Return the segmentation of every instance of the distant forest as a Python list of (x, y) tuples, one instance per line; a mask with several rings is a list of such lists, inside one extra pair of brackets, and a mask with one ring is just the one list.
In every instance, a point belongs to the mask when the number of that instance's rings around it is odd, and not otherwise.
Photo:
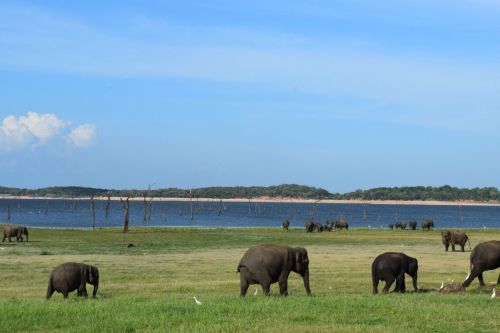
[(255, 198), (259, 197), (307, 199), (368, 200), (405, 200), (470, 201), (488, 202), (493, 201), (500, 201), (500, 192), (496, 187), (476, 188), (469, 189), (448, 186), (434, 187), (417, 186), (413, 187), (383, 187), (356, 191), (342, 194), (336, 193), (331, 193), (324, 189), (314, 187), (292, 184), (284, 184), (275, 186), (262, 187), (258, 186), (246, 187), (241, 186), (229, 187), (207, 187), (188, 190), (175, 188), (154, 189), (150, 190), (142, 189), (120, 190), (71, 186), (67, 187), (50, 187), (35, 189), (27, 189), (0, 187), (0, 195), (22, 196), (53, 197), (75, 197), (104, 196), (108, 195), (126, 197), (141, 197), (145, 195), (149, 197), (191, 198), (209, 198), (220, 199), (243, 198)]

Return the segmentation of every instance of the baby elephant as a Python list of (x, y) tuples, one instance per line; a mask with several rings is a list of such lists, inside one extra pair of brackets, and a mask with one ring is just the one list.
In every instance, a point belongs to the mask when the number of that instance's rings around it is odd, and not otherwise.
[(16, 237), (17, 242), (21, 241), (22, 243), (23, 239), (23, 234), (26, 235), (26, 241), (28, 241), (28, 231), (27, 227), (15, 225), (13, 226), (7, 226), (4, 230), (4, 234), (2, 242), (4, 242), (7, 237), (10, 243), (11, 241), (11, 237)]
[(296, 272), (302, 276), (307, 295), (311, 294), (309, 283), (309, 268), (308, 270), (309, 261), (307, 251), (303, 248), (292, 248), (285, 246), (266, 244), (268, 245), (258, 245), (250, 248), (243, 256), (239, 263), (237, 271), (240, 273), (240, 280), (241, 296), (245, 296), (250, 284), (260, 284), (265, 295), (269, 295), (270, 291), (270, 285), (276, 282), (279, 282), (280, 292), (281, 295), (287, 295), (287, 282), (290, 272)]
[(442, 237), (442, 241), (445, 247), (445, 251), (449, 251), (448, 250), (451, 243), (452, 251), (455, 252), (455, 245), (457, 244), (461, 246), (462, 253), (463, 251), (464, 253), (464, 248), (466, 243), (469, 242), (469, 249), (471, 248), (470, 246), (470, 242), (467, 235), (463, 232), (453, 231), (445, 231), (441, 233)]
[(93, 293), (93, 298), (95, 298), (97, 293), (99, 282), (99, 272), (97, 268), (93, 266), (80, 263), (69, 263), (65, 263), (55, 268), (54, 269), (50, 276), (48, 284), (47, 294), (46, 298), (50, 299), (53, 293), (56, 291), (63, 294), (65, 300), (68, 298), (68, 293), (77, 290), (77, 295), (87, 297), (86, 282), (94, 286)]
[(418, 291), (417, 284), (417, 279), (418, 263), (417, 259), (410, 257), (403, 253), (387, 252), (376, 257), (372, 265), (373, 294), (378, 294), (378, 285), (379, 281), (385, 281), (386, 283), (382, 293), (388, 293), (390, 287), (395, 280), (397, 282), (394, 291), (403, 293), (406, 291), (405, 280), (405, 273), (410, 275), (413, 280), (413, 286), (416, 292)]

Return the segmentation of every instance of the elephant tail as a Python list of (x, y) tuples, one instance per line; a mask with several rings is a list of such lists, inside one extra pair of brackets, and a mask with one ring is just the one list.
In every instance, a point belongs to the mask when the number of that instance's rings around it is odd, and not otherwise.
[(237, 273), (241, 272), (240, 271), (241, 266), (242, 267), (246, 267), (244, 265), (240, 264), (239, 265), (237, 268)]

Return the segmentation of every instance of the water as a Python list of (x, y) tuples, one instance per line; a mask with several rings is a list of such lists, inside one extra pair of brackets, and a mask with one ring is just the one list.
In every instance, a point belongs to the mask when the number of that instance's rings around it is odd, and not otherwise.
[[(289, 219), (292, 227), (303, 227), (304, 223), (314, 214), (314, 220), (323, 223), (329, 218), (337, 219), (342, 217), (349, 222), (350, 227), (386, 228), (389, 223), (394, 223), (397, 219), (402, 221), (432, 219), (435, 223), (436, 228), (500, 228), (500, 206), (443, 206), (362, 204), (330, 204), (322, 203), (315, 205), (311, 203), (234, 203), (224, 202), (219, 216), (219, 201), (192, 203), (193, 216), (191, 220), (191, 204), (187, 202), (153, 202), (150, 221), (143, 222), (143, 202), (130, 200), (130, 226), (178, 226), (201, 227), (280, 227), (283, 219)], [(31, 227), (68, 228), (89, 228), (92, 224), (91, 202), (87, 200), (78, 200), (76, 209), (72, 209), (72, 200), (30, 200), (0, 199), (0, 223), (22, 224)], [(123, 227), (123, 209), (119, 201), (112, 201), (107, 220), (105, 216), (106, 201), (95, 201), (96, 227)], [(7, 221), (7, 208), (9, 204), (11, 208), (11, 219)]]

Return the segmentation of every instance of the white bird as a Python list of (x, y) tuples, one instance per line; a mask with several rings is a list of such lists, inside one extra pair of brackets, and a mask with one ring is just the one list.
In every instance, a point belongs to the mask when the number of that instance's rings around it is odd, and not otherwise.
[(469, 272), (465, 279), (466, 280), (470, 277), (470, 273)]
[(5, 250), (5, 248), (3, 247), (1, 247), (0, 250)]
[(486, 229), (486, 227), (487, 226), (483, 225), (483, 229)]
[(197, 305), (201, 305), (203, 303), (199, 301), (196, 297), (195, 295), (194, 297), (193, 297)]
[(496, 288), (493, 288), (493, 293), (492, 291), (491, 299), (496, 298)]
[(443, 280), (439, 289), (440, 290), (442, 290), (444, 287), (444, 282)]
[(255, 297), (258, 293), (258, 289), (256, 288), (253, 294)]

